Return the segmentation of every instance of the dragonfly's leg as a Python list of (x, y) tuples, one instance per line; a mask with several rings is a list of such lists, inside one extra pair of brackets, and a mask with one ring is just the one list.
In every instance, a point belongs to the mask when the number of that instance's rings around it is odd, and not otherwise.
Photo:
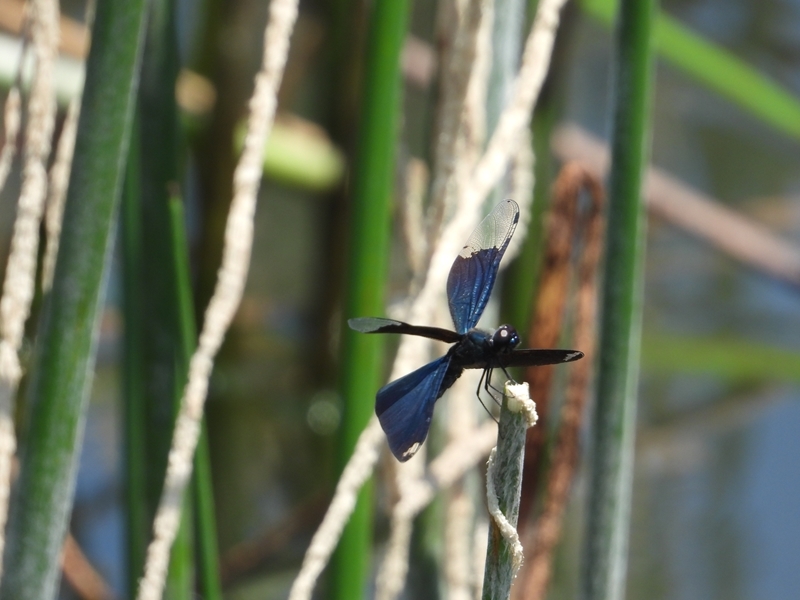
[[(485, 369), (482, 373), (476, 389), (476, 395), (479, 401), (490, 417), (497, 422), (498, 422), (495, 417), (483, 401), (480, 394), (482, 384), (484, 383), (484, 378), (486, 377), (486, 373)], [(494, 396), (491, 397), (494, 399)]]
[(501, 366), (501, 368), (503, 372), (507, 379), (508, 381), (509, 379), (512, 383), (517, 384), (517, 383), (514, 379), (508, 372), (505, 367)]
[[(490, 375), (487, 377), (485, 389), (492, 397), (499, 406), (500, 402), (492, 391), (495, 392), (502, 397), (504, 395), (504, 391), (503, 391), (492, 385), (491, 385), (490, 381), (492, 369), (488, 369)], [(517, 383), (510, 375), (507, 370), (504, 366), (500, 366), (500, 368), (503, 372), (507, 380), (509, 380), (515, 384)]]
[(493, 398), (498, 405), (502, 405), (500, 401), (495, 394), (495, 393), (501, 397), (503, 396), (503, 391), (499, 389), (491, 384), (491, 376), (494, 369), (486, 369), (490, 372), (486, 380), (486, 384), (485, 389)]
[(503, 392), (491, 384), (491, 380), (493, 372), (493, 368), (487, 368), (486, 371), (484, 383), (484, 389), (492, 398), (497, 405), (500, 406), (502, 405), (501, 399), (502, 399)]

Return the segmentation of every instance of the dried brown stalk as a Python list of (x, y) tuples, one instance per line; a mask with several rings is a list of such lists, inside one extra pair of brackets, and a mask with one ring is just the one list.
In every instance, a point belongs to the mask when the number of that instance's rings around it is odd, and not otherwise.
[[(547, 223), (547, 239), (546, 262), (533, 326), (537, 328), (534, 347), (545, 347), (557, 343), (569, 282), (570, 260), (577, 233), (583, 224), (583, 240), (577, 275), (577, 298), (574, 321), (574, 346), (586, 353), (586, 358), (571, 368), (564, 402), (561, 410), (559, 430), (547, 478), (543, 507), (535, 523), (524, 528), (523, 543), (528, 560), (517, 590), (517, 596), (532, 599), (544, 597), (550, 577), (553, 550), (560, 536), (562, 518), (579, 456), (579, 437), (595, 347), (595, 325), (597, 298), (597, 270), (600, 258), (603, 228), (602, 211), (604, 195), (601, 183), (596, 176), (577, 163), (570, 163), (563, 168), (555, 185), (555, 202)], [(547, 398), (552, 376), (552, 369), (539, 369), (531, 383), (535, 394), (540, 420), (547, 408)], [(541, 469), (541, 456), (544, 443), (543, 436), (530, 436), (528, 442), (533, 452), (526, 455), (532, 460), (532, 475), (536, 476)], [(590, 203), (583, 215), (579, 209), (580, 191), (588, 190)], [(529, 492), (527, 509), (531, 512), (532, 496)], [(533, 428), (545, 432), (545, 427)]]

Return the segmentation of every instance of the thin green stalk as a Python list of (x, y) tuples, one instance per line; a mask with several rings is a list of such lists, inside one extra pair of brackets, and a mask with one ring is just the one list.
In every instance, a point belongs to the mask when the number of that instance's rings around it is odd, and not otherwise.
[(167, 578), (165, 586), (164, 597), (171, 600), (188, 599), (194, 598), (194, 560), (192, 530), (190, 526), (194, 519), (192, 499), (189, 495), (184, 497), (180, 526), (171, 550)]
[(653, 63), (651, 51), (651, 31), (657, 7), (655, 0), (622, 0), (616, 42), (613, 131), (602, 311), (599, 347), (600, 364), (598, 374), (593, 442), (588, 524), (582, 585), (583, 597), (592, 600), (615, 600), (623, 598), (626, 569), (637, 386), (639, 361), (645, 226), (641, 187), (649, 151), (649, 117)]
[[(653, 35), (655, 51), (668, 62), (695, 78), (698, 82), (715, 91), (782, 133), (795, 139), (800, 139), (800, 101), (790, 92), (720, 46), (695, 33), (664, 13), (659, 13), (656, 19)], [(581, 5), (587, 12), (602, 22), (611, 25), (617, 10), (617, 0), (582, 0)]]
[[(197, 563), (196, 567), (200, 596), (206, 600), (221, 600), (222, 596), (219, 569), (219, 562), (210, 459), (206, 421), (204, 416), (200, 437), (194, 461), (193, 480), (193, 493), (196, 528)], [(189, 268), (188, 241), (185, 229), (185, 217), (181, 200), (171, 197), (169, 204), (172, 243), (180, 344), (180, 366), (181, 382), (185, 381), (188, 365), (196, 347), (195, 313), (194, 309)]]
[(122, 367), (123, 393), (124, 493), (126, 521), (127, 587), (128, 597), (134, 597), (144, 562), (150, 522), (145, 491), (147, 466), (146, 456), (143, 450), (147, 445), (146, 407), (144, 389), (144, 363), (142, 338), (143, 326), (143, 289), (139, 281), (142, 257), (141, 245), (143, 240), (140, 204), (141, 199), (138, 128), (135, 122), (133, 129), (122, 201), (121, 230), (121, 243), (124, 329), (123, 344), (124, 351)]
[(195, 464), (193, 474), (193, 491), (195, 507), (196, 537), (197, 554), (196, 563), (199, 596), (205, 600), (222, 600), (222, 590), (219, 565), (218, 545), (211, 470), (210, 454), (206, 422), (204, 418), (195, 456)]
[[(174, 88), (180, 66), (178, 55), (174, 0), (152, 0), (142, 70), (142, 80), (139, 98), (141, 156), (142, 266), (140, 284), (144, 290), (144, 343), (146, 394), (148, 406), (148, 436), (146, 449), (150, 454), (147, 484), (150, 515), (154, 514), (161, 491), (174, 422), (185, 383), (189, 358), (184, 356), (174, 243), (172, 239), (172, 216), (169, 203), (171, 194), (180, 180), (182, 143)], [(194, 589), (194, 562), (192, 536), (192, 513), (191, 498), (187, 497), (179, 531), (171, 552), (165, 595), (176, 600), (193, 598)]]
[(138, 76), (146, 3), (142, 0), (109, 0), (98, 3), (71, 176), (64, 212), (63, 228), (52, 288), (44, 313), (30, 372), (29, 402), (32, 412), (26, 447), (22, 450), (20, 478), (11, 509), (0, 597), (15, 600), (46, 600), (54, 597), (58, 589), (61, 551), (73, 499), (76, 471), (96, 356), (98, 332), (117, 206), (122, 184), (132, 118), (133, 99)]
[[(499, 510), (516, 530), (519, 511), (526, 436), (528, 424), (525, 414), (519, 409), (513, 411), (508, 408), (510, 403), (520, 404), (517, 400), (509, 398), (507, 388), (503, 400), (498, 431), (498, 440), (490, 471), (487, 476), (493, 483)], [(482, 600), (508, 600), (518, 565), (514, 565), (514, 558), (511, 545), (503, 535), (494, 519), (491, 518), (482, 596)]]
[[(408, 0), (374, 3), (366, 52), (365, 83), (357, 162), (354, 174), (350, 247), (348, 264), (349, 276), (345, 304), (345, 317), (379, 315), (384, 312), (384, 293), (390, 241), (390, 218), (394, 172), (394, 156), (396, 144), (401, 93), (400, 54), (409, 18), (410, 4)], [(372, 415), (374, 394), (380, 383), (383, 367), (380, 336), (359, 335), (345, 328), (343, 338), (342, 396), (344, 400), (344, 412), (338, 451), (340, 469), (351, 456), (357, 439)], [(371, 545), (372, 487), (368, 482), (361, 491), (354, 513), (345, 529), (333, 561), (331, 597), (344, 600), (363, 597)]]

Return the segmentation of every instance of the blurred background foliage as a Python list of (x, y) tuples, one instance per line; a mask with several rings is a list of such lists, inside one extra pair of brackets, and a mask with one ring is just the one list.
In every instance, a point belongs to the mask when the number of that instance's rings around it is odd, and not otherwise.
[[(342, 404), (337, 388), (340, 326), (342, 315), (343, 271), (349, 228), (355, 142), (362, 115), (360, 104), (369, 3), (303, 1), (279, 100), (279, 116), (266, 150), (251, 270), (243, 303), (216, 364), (206, 409), (222, 578), (227, 598), (283, 598), (336, 482), (336, 435), (341, 429)], [(796, 508), (800, 482), (796, 432), (800, 423), (800, 307), (797, 287), (756, 272), (663, 219), (651, 218), (648, 230), (641, 387), (627, 594), (629, 598), (790, 598), (800, 593), (800, 513)], [(652, 163), (794, 244), (800, 241), (800, 0), (662, 0), (652, 129)], [(251, 0), (177, 1), (174, 15), (175, 47), (142, 82), (139, 101), (159, 112), (175, 97), (180, 109), (172, 126), (141, 128), (137, 144), (151, 148), (152, 165), (172, 187), (153, 192), (183, 198), (196, 312), (201, 316), (216, 275), (242, 123), (260, 55), (268, 3)], [(88, 558), (120, 597), (130, 586), (125, 554), (122, 449), (123, 263), (120, 250), (110, 280), (71, 529)], [(584, 0), (567, 4), (538, 118), (550, 123), (574, 122), (603, 138), (609, 130), (612, 2)], [(434, 3), (416, 2), (404, 46), (401, 124), (395, 144), (398, 191), (409, 160), (430, 160), (436, 100), (437, 40)], [(552, 598), (575, 598), (583, 503), (573, 502), (556, 564)], [(75, 92), (84, 45), (66, 35), (58, 85), (61, 100)], [(138, 292), (145, 300), (162, 291), (171, 268), (153, 269), (168, 251), (148, 247)], [(0, 197), (0, 254), (6, 255), (20, 179), (16, 169)], [(408, 283), (397, 230), (386, 301), (400, 301)], [(7, 45), (19, 39), (13, 23), (22, 3), (12, 0), (0, 4), (0, 40)], [(537, 139), (539, 187), (547, 190), (557, 163)], [(64, 0), (65, 31), (80, 30), (84, 2)], [(6, 93), (16, 64), (5, 51), (0, 52), (0, 95)], [(152, 377), (165, 394), (175, 394), (172, 380)], [(385, 536), (385, 522), (378, 521), (375, 536), (378, 551)], [(572, 497), (586, 491), (581, 476)], [(62, 597), (75, 597), (65, 584)]]

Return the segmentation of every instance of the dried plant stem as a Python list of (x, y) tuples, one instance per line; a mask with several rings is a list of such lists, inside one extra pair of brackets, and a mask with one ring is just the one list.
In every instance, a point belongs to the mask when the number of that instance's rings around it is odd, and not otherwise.
[(4, 136), (2, 149), (0, 151), (0, 191), (4, 188), (17, 148), (17, 139), (20, 127), (21, 105), (20, 93), (18, 88), (15, 86), (9, 89), (4, 106)]
[[(407, 553), (411, 539), (413, 515), (404, 509), (405, 503), (404, 494), (419, 480), (425, 462), (426, 450), (424, 446), (411, 461), (403, 464), (396, 465), (394, 470), (399, 497), (391, 512), (391, 528), (385, 556), (378, 570), (375, 595), (378, 600), (392, 600), (400, 594), (407, 572)], [(419, 279), (424, 273), (424, 248), (418, 245), (416, 232), (424, 228), (422, 212), (422, 192), (420, 177), (415, 177), (417, 185), (408, 185), (409, 191), (416, 190), (417, 194), (411, 193), (406, 197), (405, 218), (407, 245), (409, 263), (412, 267), (412, 286), (418, 283)], [(393, 372), (406, 368), (401, 360), (396, 360), (393, 368)], [(411, 176), (408, 183), (412, 182)]]
[[(528, 339), (532, 347), (556, 347), (562, 331), (568, 299), (574, 250), (579, 239), (580, 224), (589, 222), (590, 214), (583, 218), (582, 213), (589, 212), (579, 210), (578, 193), (585, 187), (591, 194), (591, 212), (596, 213), (602, 200), (602, 189), (597, 179), (576, 163), (570, 163), (563, 168), (555, 184), (552, 205), (545, 218), (544, 233), (545, 246), (542, 263), (545, 267), (540, 279), (534, 314), (529, 328)], [(529, 382), (533, 395), (537, 400), (537, 409), (543, 426), (531, 430), (528, 434), (524, 480), (525, 484), (520, 512), (520, 518), (523, 523), (532, 523), (531, 510), (539, 494), (539, 485), (544, 479), (541, 475), (545, 461), (545, 441), (550, 410), (550, 393), (554, 370), (553, 366), (537, 368), (530, 367), (525, 370), (525, 380)], [(591, 357), (570, 368), (570, 375), (592, 362)], [(584, 346), (575, 345), (585, 352)]]
[(455, 200), (456, 175), (465, 142), (466, 129), (464, 121), (467, 93), (476, 56), (478, 37), (485, 8), (485, 0), (465, 2), (459, 15), (458, 6), (446, 4), (446, 8), (451, 8), (457, 13), (455, 30), (451, 48), (447, 58), (442, 90), (443, 98), (439, 114), (441, 115), (435, 150), (435, 172), (431, 191), (432, 205), (439, 211), (445, 211)]
[[(378, 449), (385, 437), (375, 416), (370, 422), (361, 435), (355, 450), (339, 481), (331, 504), (306, 553), (300, 572), (296, 578), (289, 596), (289, 600), (306, 600), (310, 598), (317, 579), (327, 563), (337, 543), (341, 532), (353, 508), (358, 490), (371, 475), (378, 456)], [(405, 514), (414, 516), (432, 501), (437, 492), (450, 486), (488, 454), (496, 439), (496, 425), (492, 422), (483, 425), (473, 434), (449, 446), (431, 462), (426, 475), (415, 482), (413, 493), (405, 494), (405, 506), (401, 509)]]
[(535, 182), (534, 170), (535, 166), (535, 155), (533, 149), (533, 138), (530, 128), (526, 128), (520, 135), (517, 144), (517, 148), (511, 158), (509, 192), (509, 197), (514, 199), (520, 205), (520, 220), (505, 255), (505, 260), (509, 262), (518, 256), (526, 240), (532, 214), (531, 208), (533, 201), (533, 193)]
[[(495, 428), (493, 423), (489, 424), (485, 435), (475, 435), (477, 428), (468, 418), (466, 422), (462, 421), (461, 436), (453, 438), (447, 448), (461, 445), (458, 440), (466, 438), (480, 450), (478, 454), (472, 454), (474, 462), (462, 469), (456, 468), (448, 457), (452, 455), (446, 450), (432, 462), (426, 481), (426, 474), (424, 470), (426, 447), (422, 448), (414, 458), (406, 463), (397, 465), (397, 474), (396, 481), (399, 497), (392, 509), (390, 535), (387, 545), (387, 551), (379, 570), (376, 585), (376, 597), (382, 600), (392, 600), (400, 595), (408, 570), (408, 560), (413, 520), (430, 502), (433, 498), (432, 488), (427, 481), (439, 481), (441, 474), (446, 471), (463, 474), (480, 460), (489, 450), (495, 438)], [(448, 530), (458, 529), (459, 525), (452, 522), (452, 514), (446, 517)], [(456, 389), (451, 392), (451, 399), (463, 397)], [(460, 476), (449, 480), (448, 487), (456, 485)], [(464, 411), (456, 409), (456, 413), (469, 413), (469, 407)], [(458, 497), (461, 491), (456, 489), (451, 492)], [(458, 423), (463, 414), (451, 420)], [(464, 381), (460, 379), (456, 386), (463, 385)], [(462, 543), (462, 548), (469, 545)], [(473, 399), (471, 393), (467, 397)], [(450, 595), (454, 591), (449, 589)]]
[(359, 438), (355, 449), (340, 478), (330, 505), (306, 552), (301, 568), (292, 586), (288, 600), (305, 600), (310, 598), (317, 579), (329, 560), (339, 540), (341, 533), (355, 506), (359, 490), (371, 475), (379, 455), (377, 451), (384, 436), (377, 417), (373, 416)]
[(399, 497), (392, 510), (390, 535), (386, 554), (378, 572), (376, 584), (376, 600), (393, 600), (398, 597), (401, 591), (407, 574), (408, 566), (407, 556), (411, 538), (415, 513), (409, 509), (409, 495), (414, 490), (424, 470), (426, 448), (422, 448), (414, 458), (407, 463), (396, 466), (397, 473), (396, 480)]
[[(459, 185), (463, 183), (477, 156), (480, 142), (473, 121), (484, 111), (479, 100), (485, 84), (480, 70), (475, 68), (476, 63), (488, 63), (479, 59), (480, 49), (487, 53), (488, 44), (479, 44), (481, 37), (487, 38), (488, 29), (486, 16), (491, 1), (480, 0), (460, 5), (445, 3), (442, 8), (456, 13), (452, 45), (446, 59), (447, 66), (442, 87), (441, 123), (435, 150), (435, 173), (431, 191), (433, 210), (428, 236), (434, 241), (438, 236), (442, 218), (459, 200)], [(392, 600), (400, 594), (408, 571), (408, 556), (414, 517), (418, 513), (409, 507), (409, 494), (414, 494), (418, 486), (424, 460), (424, 451), (407, 464), (398, 466), (396, 483), (400, 496), (392, 510), (390, 536), (385, 557), (378, 572), (376, 596), (381, 600)], [(430, 353), (430, 341), (409, 339), (402, 342), (393, 369), (392, 378), (396, 378), (418, 365), (419, 357)], [(442, 298), (437, 298), (427, 306), (427, 322), (437, 322)], [(425, 274), (420, 270), (415, 273), (414, 282), (418, 282)], [(424, 316), (411, 317), (412, 322), (423, 322)], [(468, 97), (474, 101), (468, 108)]]
[(472, 548), (473, 526), (476, 505), (474, 499), (467, 489), (464, 482), (458, 482), (446, 495), (446, 511), (444, 529), (444, 540), (445, 548), (444, 575), (448, 592), (448, 598), (455, 600), (467, 600), (471, 599), (472, 573), (472, 559), (471, 552)]
[(492, 451), (487, 471), (487, 501), (491, 517), (482, 598), (486, 600), (506, 600), (509, 596), (512, 582), (522, 563), (522, 548), (516, 530), (522, 480), (522, 467), (524, 459), (526, 430), (536, 422), (536, 412), (528, 393), (528, 385), (506, 383), (498, 433), (497, 447)]
[(243, 151), (234, 174), (234, 193), (225, 233), (225, 244), (216, 287), (207, 310), (197, 349), (190, 362), (188, 380), (176, 422), (163, 491), (154, 523), (154, 538), (148, 548), (144, 574), (138, 594), (139, 600), (155, 600), (160, 598), (164, 585), (170, 550), (179, 526), (183, 495), (191, 474), (193, 453), (196, 447), (208, 384), (214, 358), (240, 302), (249, 265), (253, 233), (253, 218), (260, 179), (263, 148), (274, 119), (278, 90), (287, 58), (290, 37), (297, 15), (297, 0), (273, 0), (270, 4), (268, 22), (265, 33), (262, 67), (256, 77), (255, 90), (250, 102), (250, 112)]
[[(469, 553), (474, 520), (475, 507), (480, 503), (479, 486), (468, 485), (473, 477), (458, 481), (443, 495), (444, 513), (444, 544), (442, 564), (448, 597), (454, 600), (468, 600), (470, 593), (471, 558)], [(468, 436), (478, 428), (478, 410), (483, 411), (475, 401), (474, 382), (471, 378), (462, 377), (458, 380), (449, 393), (445, 423), (448, 444), (456, 443), (461, 437)]]
[(408, 566), (407, 555), (408, 542), (404, 540), (404, 535), (410, 536), (410, 526), (412, 521), (434, 498), (437, 493), (444, 489), (448, 489), (479, 463), (490, 451), (497, 438), (497, 429), (494, 422), (488, 422), (447, 446), (444, 451), (433, 460), (424, 476), (406, 479), (400, 491), (401, 495), (393, 513), (393, 519), (400, 520), (399, 527), (405, 528), (402, 533), (395, 534), (382, 568), (383, 577), (389, 579), (382, 584), (392, 593), (397, 594), (406, 575)]
[[(558, 261), (559, 249), (550, 250), (552, 243), (563, 248), (572, 247), (579, 223), (585, 223), (581, 256), (578, 270), (577, 301), (574, 323), (574, 346), (580, 348), (587, 356), (571, 368), (559, 425), (558, 435), (547, 479), (544, 504), (541, 514), (525, 539), (525, 548), (532, 550), (518, 597), (534, 600), (545, 598), (551, 572), (552, 554), (560, 537), (562, 520), (579, 456), (579, 440), (591, 369), (594, 361), (596, 312), (597, 308), (597, 271), (601, 253), (603, 229), (601, 216), (604, 199), (602, 185), (598, 178), (576, 163), (570, 163), (563, 168), (555, 185), (555, 199), (553, 211), (568, 217), (569, 223), (551, 217), (548, 227), (548, 257)], [(590, 192), (591, 204), (583, 218), (578, 218), (579, 193), (584, 187)], [(566, 295), (566, 281), (562, 281), (562, 297)], [(560, 259), (569, 262), (569, 253)]]
[(525, 43), (520, 70), (514, 83), (510, 103), (503, 111), (487, 145), (486, 151), (477, 165), (472, 180), (471, 190), (478, 203), (483, 200), (504, 175), (512, 154), (516, 151), (519, 136), (528, 128), (533, 110), (549, 67), (558, 24), (560, 11), (567, 0), (540, 0), (534, 23)]
[(475, 600), (481, 600), (483, 589), (485, 563), (489, 530), (489, 522), (488, 517), (479, 512), (476, 521), (473, 534), (472, 565), (473, 577), (473, 592), (471, 597)]
[[(46, 162), (50, 153), (56, 106), (53, 88), (54, 65), (57, 53), (59, 34), (58, 24), (59, 10), (58, 3), (53, 0), (34, 0), (31, 4), (31, 31), (36, 61), (36, 69), (31, 88), (28, 112), (22, 186), (0, 304), (0, 557), (5, 543), (5, 524), (7, 520), (12, 459), (16, 449), (16, 440), (13, 421), (14, 401), (22, 371), (18, 354), (34, 294), (40, 224), (47, 190)], [(10, 112), (15, 112), (12, 101)], [(14, 125), (12, 117), (10, 127)]]

